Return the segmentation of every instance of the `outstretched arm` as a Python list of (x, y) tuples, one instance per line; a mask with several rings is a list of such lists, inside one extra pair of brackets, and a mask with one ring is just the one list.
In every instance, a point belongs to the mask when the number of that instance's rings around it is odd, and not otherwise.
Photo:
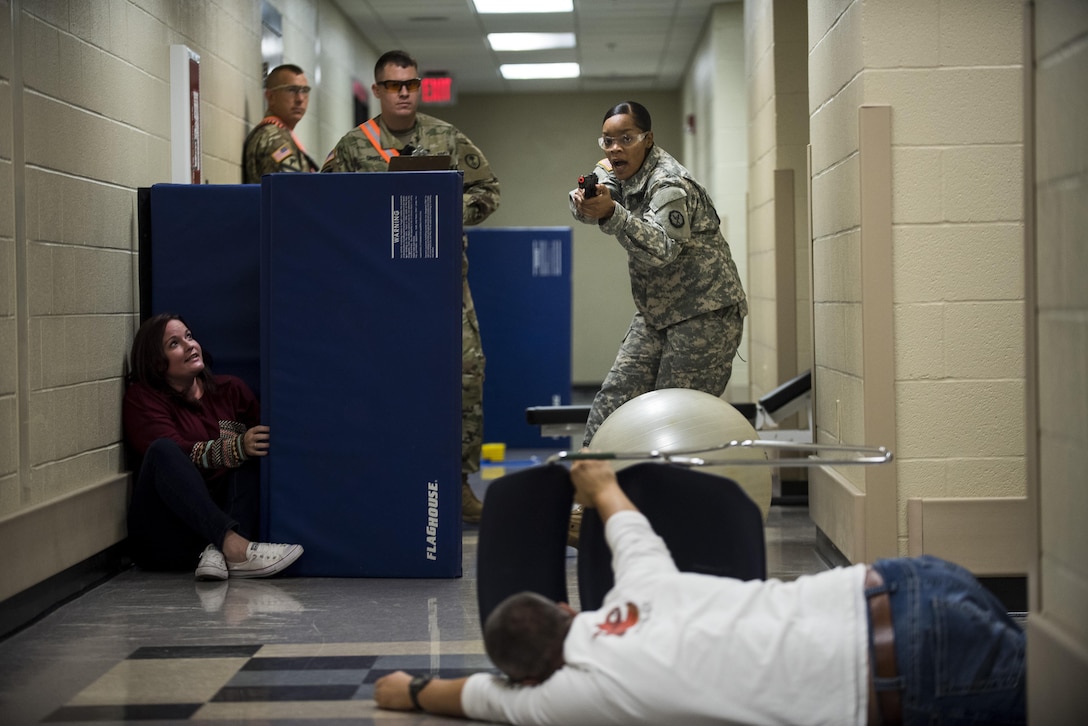
[[(609, 463), (604, 460), (580, 459), (571, 465), (571, 477), (576, 489), (575, 501), (585, 506), (596, 508), (605, 527), (605, 537), (613, 553), (614, 587), (619, 588), (633, 587), (646, 588), (655, 578), (677, 572), (677, 568), (663, 540), (655, 534), (649, 522), (622, 490)], [(624, 512), (632, 513), (613, 519), (614, 515)]]
[(571, 467), (571, 478), (576, 490), (575, 499), (577, 503), (597, 509), (602, 521), (606, 523), (613, 514), (620, 511), (638, 511), (636, 506), (629, 499), (620, 487), (611, 466), (604, 460), (587, 460), (575, 461)]
[[(424, 711), (435, 714), (459, 717), (466, 716), (461, 704), (461, 693), (467, 678), (451, 679), (434, 678), (418, 693), (418, 700)], [(379, 678), (375, 683), (374, 700), (380, 708), (390, 710), (413, 711), (414, 707), (409, 694), (409, 685), (412, 679), (411, 675), (401, 670)]]

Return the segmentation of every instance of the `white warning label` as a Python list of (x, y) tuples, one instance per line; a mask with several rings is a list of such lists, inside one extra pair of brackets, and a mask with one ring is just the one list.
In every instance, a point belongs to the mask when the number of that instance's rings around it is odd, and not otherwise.
[(391, 196), (391, 259), (433, 259), (438, 257), (438, 196), (433, 194), (421, 195), (404, 194)]

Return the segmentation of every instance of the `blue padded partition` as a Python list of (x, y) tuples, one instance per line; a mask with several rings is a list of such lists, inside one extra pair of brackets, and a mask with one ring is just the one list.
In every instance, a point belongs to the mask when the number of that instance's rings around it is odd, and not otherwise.
[(460, 463), (461, 279), (461, 174), (457, 172), (283, 175), (266, 175), (262, 182), (261, 278), (262, 409), (271, 429), (273, 451), (263, 468), (266, 530), (271, 541), (303, 543), (306, 552), (288, 574), (323, 576), (452, 577), (461, 575)]
[(150, 308), (141, 311), (145, 318), (165, 311), (180, 314), (186, 319), (196, 338), (211, 355), (213, 372), (240, 376), (256, 394), (260, 386), (259, 289), (260, 187), (256, 185), (184, 185), (160, 184), (150, 188), (150, 220), (141, 220), (141, 226), (150, 221), (150, 231), (141, 247), (141, 267), (148, 272), (140, 287), (150, 287), (150, 298), (142, 290), (141, 299), (150, 300)]
[(532, 406), (569, 405), (571, 389), (571, 229), (567, 227), (536, 228), (472, 228), (468, 231), (469, 281), (480, 324), (486, 363), (483, 404), (485, 441), (504, 442), (508, 447), (523, 448), (556, 447), (560, 439), (541, 437), (539, 427), (528, 424), (524, 410)]

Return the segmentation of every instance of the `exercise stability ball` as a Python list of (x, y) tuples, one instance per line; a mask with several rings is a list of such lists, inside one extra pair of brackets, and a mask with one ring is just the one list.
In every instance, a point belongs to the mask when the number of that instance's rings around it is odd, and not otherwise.
[[(689, 389), (663, 389), (646, 393), (621, 405), (599, 427), (590, 444), (591, 449), (602, 452), (629, 453), (656, 451), (664, 454), (710, 448), (735, 440), (742, 441), (758, 438), (755, 429), (740, 412), (726, 401), (707, 393)], [(770, 466), (734, 465), (701, 466), (698, 470), (734, 479), (759, 507), (766, 520), (772, 492)], [(707, 451), (704, 457), (709, 459), (750, 458), (766, 458), (765, 452), (752, 449), (733, 448), (717, 451)], [(637, 462), (633, 460), (618, 460), (613, 463), (616, 470)]]

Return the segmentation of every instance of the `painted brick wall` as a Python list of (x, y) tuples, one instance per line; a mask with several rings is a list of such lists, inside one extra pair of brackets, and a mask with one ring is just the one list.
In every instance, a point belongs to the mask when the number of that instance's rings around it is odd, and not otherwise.
[(1088, 142), (1085, 135), (1088, 111), (1088, 4), (1064, 0), (1036, 0), (1034, 13), (1035, 233), (1035, 331), (1037, 336), (1036, 395), (1038, 448), (1032, 467), (1037, 482), (1038, 554), (1029, 637), (1029, 719), (1035, 723), (1077, 723), (1088, 713), (1088, 694), (1082, 686), (1088, 678), (1088, 571), (1088, 527), (1088, 490), (1085, 486), (1085, 472), (1088, 468), (1088, 286), (1084, 283), (1088, 267)]
[[(5, 572), (0, 594), (2, 599), (100, 551), (124, 536), (126, 470), (120, 445), (124, 362), (138, 318), (136, 189), (170, 180), (169, 46), (183, 43), (200, 55), (203, 178), (212, 183), (239, 183), (242, 140), (265, 110), (261, 88), (260, 3), (256, 0), (156, 3), (139, 0), (35, 2), (0, 0), (0, 159), (0, 547), (22, 553)], [(323, 62), (335, 79), (375, 56), (329, 0), (283, 1), (285, 57), (315, 69)], [(311, 109), (298, 132), (319, 159), (336, 140), (319, 128), (338, 129), (337, 137), (353, 125), (349, 91), (342, 100), (323, 105), (317, 83)], [(73, 521), (59, 546), (43, 549), (21, 540), (23, 515), (54, 523)], [(83, 497), (94, 498), (96, 509), (75, 517)]]
[[(807, 39), (806, 34), (807, 12), (804, 0), (755, 0), (745, 3), (745, 45), (748, 94), (749, 162), (748, 173), (750, 343), (753, 399), (759, 398), (811, 364), (810, 291), (807, 183), (808, 105)], [(778, 290), (779, 263), (776, 252), (782, 230), (777, 230), (776, 209), (790, 200), (775, 199), (775, 170), (793, 170), (793, 280), (791, 289)], [(780, 305), (794, 306), (795, 330), (778, 330)], [(784, 335), (793, 340), (788, 350), (781, 350)]]
[[(814, 286), (819, 430), (822, 440), (858, 441), (862, 417), (859, 272), (860, 253), (857, 110), (862, 103), (892, 106), (892, 177), (895, 374), (897, 442), (900, 550), (905, 550), (905, 501), (912, 497), (1020, 496), (1024, 495), (1022, 178), (1021, 3), (1016, 0), (990, 1), (932, 0), (910, 3), (881, 1), (809, 3), (810, 108), (813, 166)], [(841, 472), (864, 490), (864, 469)]]

